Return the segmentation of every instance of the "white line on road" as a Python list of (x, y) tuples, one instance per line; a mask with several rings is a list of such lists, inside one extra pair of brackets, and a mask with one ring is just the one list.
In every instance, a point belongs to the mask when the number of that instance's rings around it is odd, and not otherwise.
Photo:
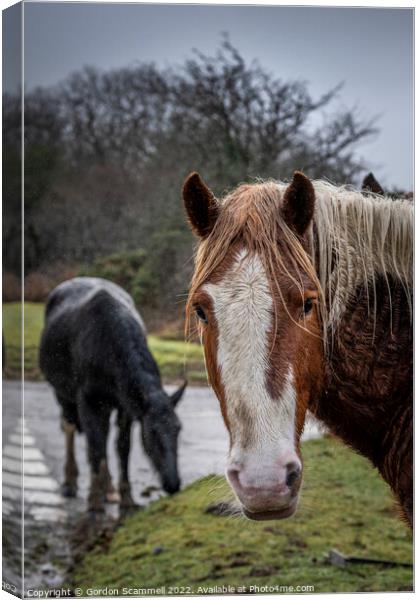
[(11, 514), (13, 510), (13, 505), (9, 502), (7, 500), (3, 500), (2, 503), (2, 512), (7, 515)]
[[(34, 476), (29, 476), (25, 472), (24, 481), (25, 492), (28, 488), (29, 490), (52, 491), (58, 491), (59, 487), (57, 482), (50, 477)], [(3, 475), (3, 484), (15, 487), (22, 487), (22, 479), (21, 475), (4, 472)]]
[[(36, 461), (27, 461), (24, 465), (24, 471), (25, 475), (45, 475), (49, 474), (48, 468), (45, 463)], [(17, 474), (22, 475), (22, 462), (4, 456), (2, 465), (3, 467), (3, 472), (8, 472)]]
[(59, 484), (51, 475), (42, 452), (35, 446), (36, 440), (25, 425), (22, 429), (23, 420), (19, 418), (19, 424), (9, 437), (3, 451), (3, 512), (6, 516), (10, 515), (21, 506), (22, 490), (22, 468), (24, 472), (24, 487), (25, 517), (31, 517), (37, 521), (47, 521), (54, 522), (66, 520), (67, 513), (59, 507), (65, 502), (59, 492)]
[(7, 486), (3, 485), (2, 488), (2, 493), (3, 499), (5, 498), (9, 500), (14, 501), (20, 500), (22, 495), (21, 490), (22, 489), (16, 488), (11, 488)]
[[(7, 443), (3, 450), (3, 455), (12, 458), (18, 459), (22, 460), (22, 447), (16, 446)], [(24, 448), (24, 454), (25, 460), (42, 460), (42, 455), (40, 451), (36, 448)]]
[(64, 500), (59, 494), (51, 492), (38, 491), (26, 490), (24, 495), (25, 499), (25, 503), (39, 504), (49, 506), (58, 506), (63, 504)]
[(22, 446), (22, 442), (25, 446), (34, 446), (35, 444), (35, 440), (33, 436), (29, 435), (22, 435), (21, 432), (17, 432), (19, 433), (15, 433), (11, 434), (8, 441), (14, 444)]

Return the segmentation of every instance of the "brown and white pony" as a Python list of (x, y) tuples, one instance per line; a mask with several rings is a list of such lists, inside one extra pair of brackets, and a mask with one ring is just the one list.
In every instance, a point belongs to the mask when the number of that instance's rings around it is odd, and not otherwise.
[(227, 477), (247, 516), (254, 519), (284, 518), (296, 511), (302, 476), (302, 459), (299, 445), (307, 409), (321, 419), (338, 437), (371, 461), (394, 491), (406, 518), (412, 525), (412, 323), (411, 318), (413, 242), (413, 202), (367, 194), (307, 178), (297, 171), (290, 184), (272, 181), (241, 185), (219, 201), (195, 172), (186, 179), (182, 194), (189, 222), (199, 241), (187, 308), (187, 319), (195, 312), (198, 319), (209, 380), (216, 393), (230, 437)]

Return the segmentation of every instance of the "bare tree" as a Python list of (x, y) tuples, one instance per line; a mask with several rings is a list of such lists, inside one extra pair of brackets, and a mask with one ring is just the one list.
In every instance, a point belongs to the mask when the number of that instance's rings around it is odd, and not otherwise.
[[(159, 303), (149, 295), (151, 304), (166, 306), (186, 289), (190, 269), (191, 235), (185, 225), (180, 199), (181, 184), (189, 170), (200, 170), (218, 193), (242, 181), (259, 177), (288, 178), (297, 167), (312, 177), (326, 177), (337, 182), (350, 183), (365, 165), (354, 156), (358, 143), (375, 133), (374, 122), (362, 122), (352, 110), (335, 114), (331, 107), (341, 88), (337, 86), (314, 100), (303, 81), (284, 81), (274, 77), (257, 62), (247, 63), (227, 38), (213, 57), (196, 51), (181, 68), (161, 69), (151, 63), (105, 72), (87, 67), (53, 88), (36, 90), (25, 97), (26, 126), (25, 135), (27, 156), (25, 177), (26, 237), (26, 263), (29, 271), (52, 262), (91, 263), (99, 256), (142, 247), (145, 258), (142, 276), (136, 284), (137, 296), (142, 297), (138, 287), (148, 280), (148, 290), (159, 290)], [(16, 101), (8, 98), (6, 127), (15, 133), (18, 121)], [(11, 151), (9, 169), (16, 162)], [(10, 188), (5, 191), (10, 195), (17, 193)], [(19, 146), (9, 144), (15, 153)]]
[(156, 150), (156, 142), (167, 127), (166, 118), (168, 110), (168, 86), (164, 73), (160, 73), (153, 64), (145, 64), (133, 69), (123, 69), (102, 73), (90, 66), (73, 75), (59, 88), (59, 93), (62, 115), (66, 122), (66, 137), (74, 164), (97, 163), (116, 163), (131, 171), (141, 172), (150, 157)]
[(322, 127), (313, 129), (309, 123), (312, 116), (328, 106), (341, 88), (341, 84), (315, 100), (310, 96), (306, 84), (299, 81), (285, 82), (273, 77), (256, 62), (248, 65), (229, 41), (225, 40), (214, 58), (196, 51), (196, 58), (188, 60), (182, 73), (176, 75), (172, 86), (173, 108), (172, 118), (178, 141), (194, 148), (196, 161), (204, 165), (209, 177), (228, 185), (249, 177), (288, 177), (293, 169), (301, 168), (311, 176), (321, 176), (350, 182), (362, 167), (354, 158), (353, 152), (357, 142), (376, 132), (372, 122), (362, 123), (351, 111), (329, 117)]

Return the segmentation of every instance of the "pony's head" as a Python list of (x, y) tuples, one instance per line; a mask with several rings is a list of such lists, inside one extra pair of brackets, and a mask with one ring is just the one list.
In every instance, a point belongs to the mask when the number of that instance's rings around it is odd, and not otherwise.
[(209, 380), (219, 400), (223, 417), (230, 435), (230, 448), (227, 471), (227, 477), (247, 516), (254, 519), (283, 518), (295, 513), (302, 477), (302, 462), (300, 443), (308, 403), (317, 395), (321, 385), (323, 349), (318, 303), (322, 301), (320, 286), (309, 255), (310, 235), (316, 194), (311, 183), (303, 174), (296, 172), (288, 188), (272, 182), (241, 185), (219, 202), (197, 173), (192, 173), (184, 183), (183, 196), (190, 226), (200, 240), (187, 308), (187, 321), (195, 312), (204, 349)]
[(144, 448), (159, 476), (163, 489), (170, 494), (176, 493), (179, 489), (181, 484), (178, 469), (178, 438), (181, 428), (181, 423), (175, 412), (175, 408), (183, 396), (187, 383), (186, 382), (170, 396), (163, 389), (155, 390), (148, 395), (148, 406), (142, 418), (141, 436)]

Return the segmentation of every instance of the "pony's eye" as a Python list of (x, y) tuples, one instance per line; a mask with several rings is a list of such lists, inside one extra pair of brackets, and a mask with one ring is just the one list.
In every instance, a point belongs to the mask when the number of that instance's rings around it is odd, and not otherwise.
[(197, 305), (195, 308), (195, 311), (197, 316), (199, 320), (207, 324), (208, 322), (208, 320), (206, 314), (201, 306)]
[(305, 315), (309, 314), (313, 307), (313, 299), (311, 298), (307, 298), (304, 303), (304, 313)]

